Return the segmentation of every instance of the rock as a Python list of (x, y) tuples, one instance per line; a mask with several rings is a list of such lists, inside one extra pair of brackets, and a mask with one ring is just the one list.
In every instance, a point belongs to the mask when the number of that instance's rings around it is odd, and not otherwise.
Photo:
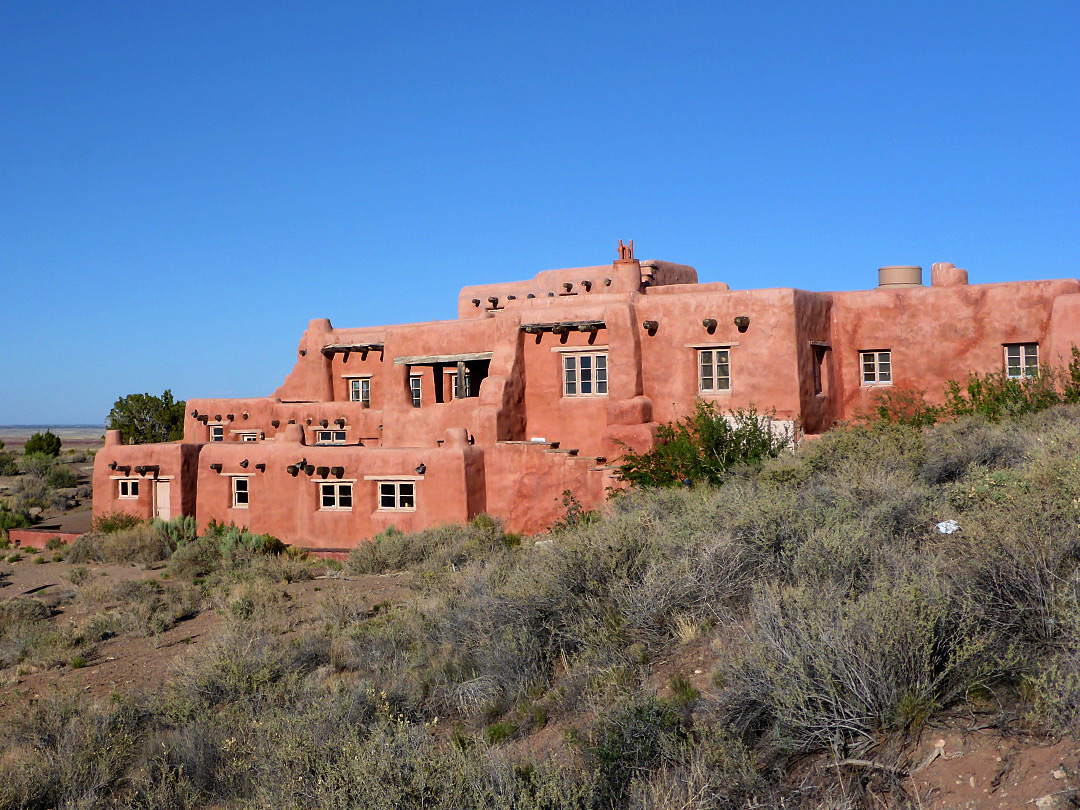
[(28, 515), (31, 517), (36, 517), (40, 516), (43, 512), (42, 507), (35, 506), (28, 510)]
[(959, 531), (961, 527), (956, 520), (949, 520), (939, 522), (936, 527), (940, 534), (950, 534)]
[(1055, 779), (1060, 780), (1066, 778), (1067, 774), (1063, 766), (1055, 769), (1051, 772), (1051, 776)]

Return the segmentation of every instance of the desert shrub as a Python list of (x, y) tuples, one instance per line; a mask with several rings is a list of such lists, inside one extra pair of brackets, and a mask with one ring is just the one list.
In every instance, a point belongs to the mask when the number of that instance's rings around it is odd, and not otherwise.
[(64, 488), (72, 488), (76, 486), (77, 482), (76, 476), (66, 465), (60, 464), (56, 464), (49, 469), (45, 476), (45, 481), (48, 486), (55, 489)]
[(104, 563), (127, 562), (149, 563), (168, 559), (174, 550), (168, 538), (151, 523), (139, 523), (125, 529), (120, 529), (107, 534), (96, 531), (88, 533), (78, 538), (70, 544), (67, 559), (76, 564), (92, 562)]
[(993, 668), (1008, 666), (1006, 662), (992, 662), (976, 622), (957, 607), (946, 579), (932, 567), (904, 569), (901, 561), (896, 572), (883, 575), (874, 588), (855, 598), (803, 588), (765, 588), (755, 601), (753, 613), (754, 646), (742, 669), (733, 675), (735, 685), (727, 698), (732, 721), (743, 727), (768, 717), (778, 743), (794, 752), (828, 749), (860, 752), (877, 742), (879, 733), (921, 725), (933, 712), (957, 699), (970, 685), (1000, 674)]
[(370, 541), (359, 544), (347, 557), (345, 567), (353, 574), (381, 573), (386, 571), (425, 568), (431, 570), (458, 569), (473, 560), (484, 559), (507, 549), (509, 545), (500, 523), (487, 514), (481, 514), (465, 525), (450, 524), (412, 533), (405, 533), (391, 526), (381, 532)]
[(198, 537), (198, 523), (194, 516), (181, 515), (168, 521), (157, 519), (152, 521), (158, 530), (168, 538), (170, 544), (177, 549), (187, 543), (193, 542)]
[(280, 539), (268, 534), (252, 533), (244, 527), (210, 521), (203, 536), (216, 543), (223, 557), (238, 556), (244, 558), (259, 554), (282, 554), (286, 546)]
[(166, 570), (170, 577), (191, 580), (205, 576), (220, 568), (222, 561), (222, 554), (216, 542), (211, 537), (202, 537), (180, 545), (170, 557)]
[(665, 762), (646, 779), (640, 779), (631, 788), (630, 806), (640, 808), (683, 808), (687, 810), (714, 810), (718, 808), (757, 807), (768, 782), (758, 771), (751, 752), (744, 743), (715, 723), (695, 732), (692, 746), (688, 746), (682, 759), (674, 763)]
[(45, 434), (38, 432), (33, 434), (26, 442), (24, 448), (24, 455), (29, 456), (36, 454), (41, 454), (55, 458), (59, 456), (61, 445), (61, 439), (50, 431), (52, 430), (46, 430)]
[(662, 425), (658, 428), (656, 446), (643, 454), (628, 450), (622, 456), (619, 474), (623, 479), (639, 486), (666, 487), (681, 485), (686, 479), (692, 482), (718, 484), (729, 470), (737, 465), (756, 462), (775, 457), (791, 446), (793, 436), (773, 430), (772, 414), (758, 414), (754, 408), (736, 410), (729, 416), (723, 415), (714, 403), (698, 400), (692, 414), (677, 422)]
[(4, 507), (0, 507), (0, 539), (6, 541), (8, 537), (8, 530), (15, 528), (24, 528), (30, 526), (31, 522), (28, 516), (22, 513), (13, 512)]
[(139, 712), (131, 705), (124, 702), (95, 706), (79, 695), (63, 695), (44, 697), (32, 705), (27, 712), (14, 714), (9, 721), (8, 740), (21, 755), (14, 761), (5, 759), (0, 767), (0, 800), (5, 807), (107, 807), (107, 798), (122, 787), (126, 770), (135, 757), (139, 733)]
[(3, 443), (0, 441), (0, 476), (13, 476), (19, 474), (19, 466), (14, 454), (3, 450)]
[(13, 481), (9, 491), (8, 500), (8, 507), (12, 512), (21, 513), (27, 513), (32, 509), (43, 509), (49, 506), (49, 491), (43, 480), (30, 476), (21, 476)]
[(647, 779), (651, 773), (664, 764), (673, 765), (683, 758), (689, 738), (682, 726), (681, 713), (654, 696), (635, 695), (613, 709), (609, 714), (598, 721), (585, 747), (588, 759), (597, 770), (602, 786), (602, 800), (605, 805), (624, 806), (632, 784)]
[(874, 393), (871, 413), (874, 418), (893, 423), (913, 427), (925, 427), (937, 423), (942, 415), (942, 408), (929, 404), (925, 398), (926, 391), (894, 386), (880, 388)]
[(95, 532), (106, 534), (110, 534), (121, 530), (133, 528), (142, 522), (141, 519), (133, 515), (121, 512), (113, 512), (94, 517), (92, 523)]

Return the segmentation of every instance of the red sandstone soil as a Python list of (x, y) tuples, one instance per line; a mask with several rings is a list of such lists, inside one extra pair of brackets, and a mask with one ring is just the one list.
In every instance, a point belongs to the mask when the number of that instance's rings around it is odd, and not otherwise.
[[(20, 704), (25, 697), (40, 697), (59, 689), (79, 688), (96, 699), (106, 699), (113, 691), (132, 692), (156, 687), (164, 683), (175, 660), (197, 648), (211, 637), (222, 619), (211, 604), (205, 609), (155, 638), (123, 635), (101, 642), (83, 668), (62, 667), (29, 672), (0, 687), (0, 719)], [(409, 598), (412, 592), (406, 587), (407, 577), (402, 575), (353, 577), (335, 574), (314, 580), (274, 585), (287, 596), (290, 622), (293, 627), (315, 621), (319, 602), (332, 589), (341, 589), (350, 597), (370, 607), (382, 602), (398, 602)], [(16, 564), (0, 564), (0, 571), (10, 575), (0, 579), (0, 601), (30, 592), (43, 598), (71, 588), (67, 575), (73, 566), (65, 562), (34, 565), (26, 558)], [(98, 581), (113, 584), (129, 580), (160, 576), (160, 564), (154, 566), (130, 565), (104, 565), (88, 566)], [(80, 607), (75, 603), (59, 606), (53, 622), (62, 625), (77, 618)]]

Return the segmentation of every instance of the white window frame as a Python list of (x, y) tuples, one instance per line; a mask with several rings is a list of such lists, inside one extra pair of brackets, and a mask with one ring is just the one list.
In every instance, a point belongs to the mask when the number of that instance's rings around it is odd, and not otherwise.
[[(457, 399), (464, 398), (459, 394), (458, 387), (458, 379), (456, 369), (444, 371), (445, 376), (452, 376), (452, 380), (450, 390), (452, 399)], [(468, 369), (466, 369), (464, 374), (465, 380), (465, 398), (471, 397), (471, 377)]]
[(319, 511), (352, 511), (354, 502), (354, 481), (318, 481), (317, 486), (317, 492), (319, 507)]
[[(347, 440), (347, 432), (343, 429), (320, 429), (316, 431), (316, 443), (323, 445), (338, 445), (345, 444)], [(329, 435), (330, 438), (324, 438), (325, 435)]]
[(358, 377), (347, 377), (349, 396), (349, 401), (354, 402), (360, 402), (366, 408), (370, 408), (371, 376)]
[[(608, 351), (578, 351), (562, 353), (561, 369), (563, 398), (588, 398), (608, 396), (609, 381), (608, 372)], [(589, 359), (588, 380), (583, 379), (582, 359)], [(591, 390), (586, 393), (581, 390), (587, 384)]]
[(257, 442), (259, 439), (257, 432), (241, 432), (237, 434), (241, 442)]
[(214, 442), (223, 442), (225, 439), (225, 428), (223, 424), (219, 424), (215, 425), (210, 425), (209, 441)]
[(249, 508), (250, 498), (250, 476), (232, 476), (231, 490), (232, 492), (232, 508), (245, 509)]
[(118, 499), (131, 500), (137, 500), (139, 497), (139, 479), (132, 479), (118, 479)]
[(703, 394), (726, 394), (731, 392), (731, 354), (730, 347), (724, 346), (701, 348), (697, 350), (697, 360), (699, 392)]
[(1039, 345), (1036, 341), (1031, 343), (1003, 344), (1005, 375), (1010, 379), (1024, 379), (1038, 376), (1039, 364)]
[[(376, 493), (378, 500), (378, 511), (416, 512), (416, 480), (378, 480), (376, 488)], [(384, 505), (384, 498), (390, 499), (393, 505)]]
[(418, 408), (422, 407), (422, 374), (410, 374), (410, 389), (412, 397), (412, 404), (414, 408)]
[(859, 352), (859, 369), (861, 384), (864, 387), (893, 385), (893, 364), (891, 358), (891, 349), (879, 349), (877, 350), (867, 350)]

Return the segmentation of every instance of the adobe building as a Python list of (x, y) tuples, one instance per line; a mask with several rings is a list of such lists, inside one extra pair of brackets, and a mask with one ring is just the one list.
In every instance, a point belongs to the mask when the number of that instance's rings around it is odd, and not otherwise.
[(1027, 376), (1042, 363), (1064, 363), (1080, 337), (1080, 281), (1064, 280), (968, 285), (967, 272), (946, 263), (934, 264), (926, 287), (919, 267), (881, 267), (877, 288), (850, 292), (813, 292), (794, 289), (730, 290), (725, 283), (698, 283), (695, 268), (662, 261), (640, 261), (620, 242), (618, 259), (607, 265), (539, 272), (532, 280), (463, 288), (456, 321), (335, 329), (327, 319), (312, 320), (299, 343), (295, 367), (271, 397), (188, 401), (182, 442), (125, 446), (112, 431), (95, 461), (94, 515), (119, 511), (145, 518), (183, 515), (245, 526), (311, 549), (346, 550), (392, 525), (408, 532), (490, 513), (518, 532), (541, 531), (563, 515), (562, 493), (568, 489), (585, 508), (602, 503), (623, 447), (650, 448), (658, 425), (687, 415), (699, 396), (727, 410), (753, 405), (813, 435), (864, 410), (883, 385), (941, 392), (946, 381), (975, 371)]

